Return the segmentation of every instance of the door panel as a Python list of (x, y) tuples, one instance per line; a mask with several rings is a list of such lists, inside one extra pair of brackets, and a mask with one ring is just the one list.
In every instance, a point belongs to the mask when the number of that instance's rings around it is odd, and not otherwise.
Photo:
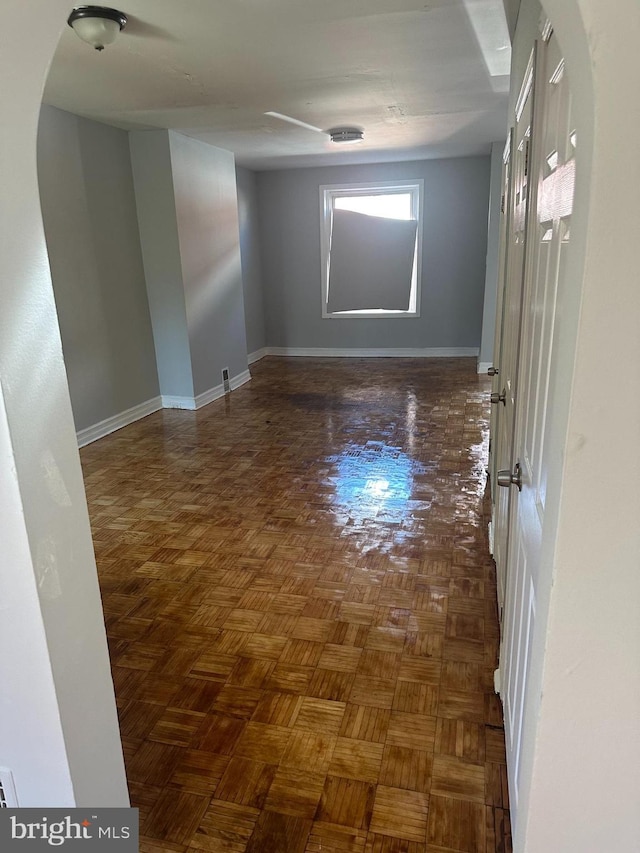
[[(501, 372), (505, 300), (504, 295), (508, 261), (507, 242), (511, 220), (511, 159), (513, 147), (513, 129), (511, 129), (503, 156), (502, 194), (500, 230), (500, 247), (498, 267), (499, 272), (496, 311), (496, 330), (494, 342), (493, 365), (499, 372), (492, 379), (492, 393), (500, 393), (502, 378)], [(498, 432), (502, 414), (500, 405), (494, 405), (491, 410), (490, 433), (489, 476), (492, 510), (492, 529), (495, 534), (496, 504), (499, 490), (497, 484), (498, 458)], [(492, 534), (491, 538), (492, 550), (497, 566), (497, 589), (499, 620), (502, 627), (506, 581), (505, 570), (505, 556), (503, 552), (504, 538), (497, 542)]]
[[(511, 129), (507, 141), (503, 155), (502, 188), (499, 240), (498, 278), (496, 308), (496, 318), (493, 357), (493, 365), (499, 372), (492, 378), (492, 392), (499, 392), (501, 379), (500, 372), (500, 366), (502, 350), (504, 319), (504, 308), (505, 304), (504, 293), (507, 270), (507, 236), (510, 228), (511, 186), (511, 157), (513, 145), (513, 129)], [(491, 495), (492, 505), (495, 503), (497, 490), (496, 477), (497, 468), (495, 446), (490, 448), (489, 461)], [(492, 437), (497, 436), (497, 425), (500, 412), (498, 406), (493, 406), (491, 412), (490, 432)]]
[(513, 448), (515, 461), (521, 464), (522, 490), (513, 485), (503, 490), (509, 493), (510, 509), (508, 542), (505, 636), (501, 652), (502, 694), (504, 699), (509, 783), (513, 820), (517, 820), (520, 768), (529, 659), (535, 623), (537, 585), (545, 510), (547, 474), (549, 462), (546, 439), (549, 423), (548, 410), (558, 289), (562, 280), (564, 256), (569, 239), (574, 187), (576, 137), (572, 130), (570, 89), (556, 38), (552, 33), (549, 41), (540, 51), (540, 77), (537, 83), (538, 99), (534, 124), (533, 165), (536, 177), (536, 188), (531, 193), (525, 264), (525, 285), (521, 325), (520, 358), (517, 380), (518, 394), (515, 409)]
[[(513, 444), (517, 379), (520, 351), (522, 299), (530, 190), (530, 142), (533, 113), (533, 84), (535, 68), (535, 52), (533, 53), (520, 97), (515, 127), (512, 133), (510, 207), (507, 232), (505, 274), (503, 298), (498, 382), (493, 384), (504, 397), (504, 402), (494, 403), (495, 449), (494, 477), (498, 469), (510, 468), (513, 463)], [(509, 489), (496, 489), (494, 511), (494, 556), (496, 564), (500, 607), (503, 603), (508, 560)]]
[(506, 688), (504, 693), (506, 733), (506, 744), (510, 758), (509, 771), (513, 791), (512, 810), (517, 811), (524, 700), (530, 643), (535, 621), (535, 591), (531, 582), (529, 568), (527, 562), (527, 551), (522, 537), (518, 537), (514, 550), (514, 572), (515, 588), (513, 592), (513, 605), (509, 613), (509, 645), (508, 668), (506, 675)]

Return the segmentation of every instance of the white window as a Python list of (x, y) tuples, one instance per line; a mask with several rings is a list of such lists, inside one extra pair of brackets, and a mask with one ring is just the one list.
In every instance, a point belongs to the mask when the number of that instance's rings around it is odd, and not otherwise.
[(420, 275), (421, 271), (423, 180), (320, 186), (322, 274), (322, 317), (327, 318), (394, 317), (416, 317), (420, 315)]

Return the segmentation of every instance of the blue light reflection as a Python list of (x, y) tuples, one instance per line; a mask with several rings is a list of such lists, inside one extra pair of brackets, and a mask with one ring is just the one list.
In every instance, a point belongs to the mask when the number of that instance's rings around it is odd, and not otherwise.
[(350, 445), (341, 453), (326, 460), (335, 466), (336, 472), (328, 477), (328, 481), (335, 485), (335, 504), (357, 524), (371, 518), (393, 523), (400, 523), (406, 515), (414, 487), (414, 475), (424, 472), (424, 467), (406, 455), (400, 448), (386, 445), (382, 442), (371, 441), (363, 445)]

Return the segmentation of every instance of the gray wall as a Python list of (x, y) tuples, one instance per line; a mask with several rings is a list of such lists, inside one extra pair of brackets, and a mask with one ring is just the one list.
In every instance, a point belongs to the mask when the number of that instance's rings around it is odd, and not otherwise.
[(487, 364), (493, 361), (493, 354), (496, 323), (496, 305), (497, 299), (500, 228), (502, 189), (503, 158), (505, 142), (496, 142), (492, 144), (488, 239), (487, 244), (486, 274), (484, 300), (481, 343), (478, 362), (482, 364)]
[(139, 229), (143, 255), (160, 387), (163, 396), (190, 398), (194, 396), (190, 351), (177, 224), (168, 130), (129, 133)]
[(515, 31), (518, 18), (521, 0), (503, 0), (507, 22), (512, 41)]
[(257, 176), (255, 172), (241, 167), (236, 167), (241, 256), (247, 348), (249, 355), (256, 352), (267, 346), (262, 279), (262, 265), (260, 249), (258, 195)]
[[(268, 344), (275, 347), (378, 348), (480, 347), (486, 261), (490, 166), (489, 156), (388, 164), (275, 171), (258, 173), (260, 227)], [(424, 178), (424, 219), (421, 317), (402, 319), (321, 319), (319, 185), (326, 184), (409, 179)]]
[(84, 429), (158, 395), (159, 388), (138, 232), (127, 132), (81, 118), (45, 105), (41, 109), (38, 139), (38, 165), (41, 205), (76, 430)]
[(223, 367), (229, 367), (230, 377), (238, 376), (247, 370), (247, 353), (241, 268), (235, 164), (233, 154), (200, 141), (169, 131), (176, 215), (195, 396), (221, 385)]
[(509, 96), (508, 119), (508, 128), (513, 124), (513, 117), (527, 66), (533, 50), (535, 41), (540, 36), (540, 24), (543, 10), (538, 0), (529, 0), (522, 4), (517, 4), (512, 0), (513, 4), (518, 6), (517, 24), (518, 30), (518, 38), (512, 43), (511, 81), (520, 81), (511, 85)]

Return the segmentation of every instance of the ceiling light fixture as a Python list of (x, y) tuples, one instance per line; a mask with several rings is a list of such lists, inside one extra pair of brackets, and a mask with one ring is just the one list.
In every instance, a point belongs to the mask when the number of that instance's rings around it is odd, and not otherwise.
[(106, 45), (111, 44), (127, 23), (127, 16), (123, 13), (112, 8), (97, 6), (80, 6), (73, 9), (68, 19), (67, 23), (81, 39), (98, 51), (102, 51)]
[(357, 143), (363, 141), (364, 137), (364, 133), (361, 129), (350, 127), (341, 127), (339, 128), (334, 128), (328, 131), (332, 142), (337, 143)]

